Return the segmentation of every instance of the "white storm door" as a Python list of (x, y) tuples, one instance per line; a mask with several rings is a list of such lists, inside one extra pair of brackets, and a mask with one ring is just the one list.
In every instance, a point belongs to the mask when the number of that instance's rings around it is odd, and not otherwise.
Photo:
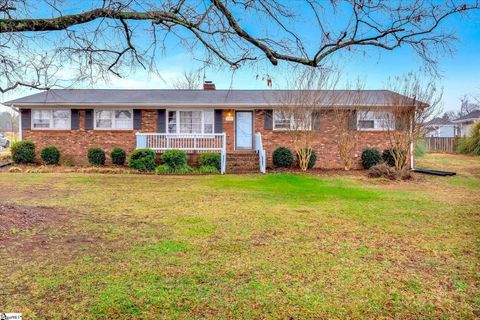
[(236, 131), (236, 149), (245, 149), (249, 150), (253, 149), (253, 111), (236, 111), (236, 126), (235, 124)]

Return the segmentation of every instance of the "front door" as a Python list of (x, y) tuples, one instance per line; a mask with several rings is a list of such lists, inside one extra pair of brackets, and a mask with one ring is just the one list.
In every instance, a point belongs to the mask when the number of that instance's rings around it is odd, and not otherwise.
[(236, 150), (249, 150), (253, 149), (253, 111), (236, 111), (236, 123), (235, 127), (236, 135)]

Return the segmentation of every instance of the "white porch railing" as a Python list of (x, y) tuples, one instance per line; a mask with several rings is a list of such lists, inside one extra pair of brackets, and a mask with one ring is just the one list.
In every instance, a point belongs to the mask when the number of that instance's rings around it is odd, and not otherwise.
[(262, 173), (266, 173), (266, 152), (263, 146), (261, 134), (260, 132), (257, 132), (255, 136), (255, 151), (258, 153), (259, 157), (259, 162), (260, 172)]
[(217, 134), (177, 134), (155, 133), (136, 133), (136, 148), (148, 148), (153, 150), (156, 152), (162, 152), (166, 150), (173, 149), (188, 151), (211, 152), (219, 152), (221, 155), (221, 174), (225, 173), (226, 167), (226, 137), (225, 133)]

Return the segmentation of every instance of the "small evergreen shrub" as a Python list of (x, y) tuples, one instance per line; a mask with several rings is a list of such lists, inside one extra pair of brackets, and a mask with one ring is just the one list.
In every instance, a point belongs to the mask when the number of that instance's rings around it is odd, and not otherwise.
[(87, 157), (90, 164), (96, 166), (100, 166), (105, 164), (105, 159), (106, 159), (104, 150), (100, 148), (96, 147), (97, 148), (90, 148), (88, 151)]
[[(312, 169), (314, 166), (316, 162), (316, 154), (314, 150), (312, 149), (311, 151), (311, 155), (309, 160), (307, 168), (310, 169)], [(298, 154), (297, 156), (297, 163), (298, 161)]]
[(156, 166), (155, 161), (155, 152), (150, 149), (135, 149), (130, 155), (128, 162), (129, 167), (141, 171), (154, 171)]
[(118, 165), (124, 165), (124, 164), (126, 160), (126, 154), (124, 150), (118, 147), (116, 147), (112, 150), (111, 155), (111, 159), (113, 164)]
[(221, 164), (221, 158), (219, 153), (204, 153), (200, 154), (200, 166), (209, 166), (217, 168), (217, 170), (220, 170)]
[(186, 153), (185, 152), (181, 150), (172, 149), (170, 150), (166, 150), (162, 155), (162, 159), (164, 162), (166, 164), (171, 168), (175, 170), (180, 167), (185, 166), (187, 163)]
[[(395, 166), (395, 160), (394, 155), (397, 149), (393, 148), (388, 148), (390, 149), (385, 149), (382, 154), (382, 158), (385, 163), (390, 166), (393, 167)], [(400, 155), (401, 157), (400, 162), (405, 162), (406, 160), (406, 155), (405, 151), (400, 151)]]
[(168, 174), (172, 173), (172, 171), (170, 167), (168, 165), (164, 164), (163, 165), (157, 166), (155, 169), (155, 173), (158, 174)]
[(378, 164), (382, 161), (382, 155), (378, 149), (374, 148), (367, 148), (363, 150), (361, 157), (362, 164), (365, 169), (369, 169), (374, 166)]
[(179, 174), (185, 174), (194, 173), (195, 170), (193, 168), (186, 164), (184, 164), (180, 166), (175, 168), (174, 171), (174, 173)]
[(275, 167), (280, 168), (290, 168), (293, 162), (293, 156), (291, 151), (287, 148), (283, 147), (278, 147), (280, 148), (275, 149), (272, 155), (272, 160)]
[(415, 157), (421, 158), (419, 157), (421, 157), (426, 153), (427, 149), (427, 148), (426, 144), (424, 140), (418, 140), (415, 145), (414, 152)]
[(480, 155), (480, 122), (479, 122), (474, 125), (473, 126), (470, 133), (470, 136), (461, 139), (458, 144), (457, 149), (458, 152), (466, 154), (471, 154)]
[(201, 174), (214, 174), (219, 173), (219, 169), (215, 166), (203, 165), (199, 167), (198, 172)]
[(13, 144), (12, 143), (11, 149), (12, 159), (15, 163), (19, 164), (34, 163), (35, 161), (35, 145), (32, 141), (24, 140), (25, 141), (20, 141)]
[(60, 161), (60, 151), (54, 146), (48, 146), (50, 147), (46, 147), (41, 150), (41, 158), (46, 165), (58, 165)]

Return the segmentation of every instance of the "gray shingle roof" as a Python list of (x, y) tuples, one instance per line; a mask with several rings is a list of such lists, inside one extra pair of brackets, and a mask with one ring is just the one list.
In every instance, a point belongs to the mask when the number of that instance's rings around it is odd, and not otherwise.
[(426, 125), (453, 125), (453, 122), (450, 120), (446, 118), (441, 117), (437, 117), (426, 123)]
[(453, 120), (453, 122), (461, 122), (465, 120), (478, 119), (480, 119), (480, 110), (475, 110), (465, 115)]
[[(108, 105), (115, 106), (124, 105), (157, 107), (168, 106), (217, 106), (221, 107), (234, 106), (247, 106), (251, 107), (260, 106), (285, 105), (286, 101), (299, 102), (297, 97), (302, 95), (302, 91), (286, 90), (186, 90), (164, 89), (138, 90), (106, 89), (53, 89), (5, 102), (4, 105), (25, 106), (89, 106)], [(411, 99), (394, 92), (386, 90), (320, 90), (316, 91), (304, 91), (314, 99), (318, 99), (321, 106), (348, 106), (352, 105), (367, 106), (411, 105)]]

